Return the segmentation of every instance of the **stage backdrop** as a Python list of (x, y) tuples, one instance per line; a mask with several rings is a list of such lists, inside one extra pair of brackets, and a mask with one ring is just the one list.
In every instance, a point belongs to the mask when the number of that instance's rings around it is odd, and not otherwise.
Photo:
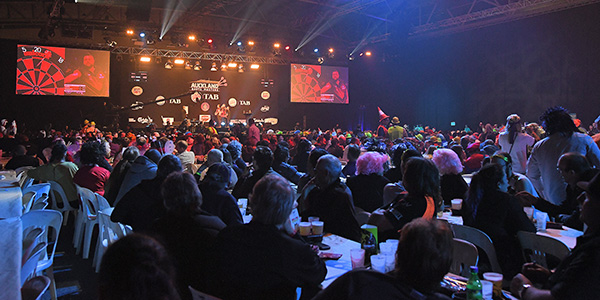
[(160, 127), (169, 123), (177, 125), (185, 118), (198, 121), (211, 121), (232, 123), (245, 122), (250, 117), (274, 124), (278, 124), (278, 104), (281, 95), (279, 87), (288, 80), (279, 81), (267, 76), (268, 70), (272, 72), (281, 71), (285, 72), (286, 66), (263, 66), (258, 70), (250, 70), (240, 73), (237, 69), (225, 71), (219, 70), (215, 72), (210, 71), (210, 62), (203, 62), (203, 69), (198, 71), (185, 69), (183, 65), (174, 65), (172, 69), (165, 69), (163, 63), (167, 60), (163, 59), (158, 63), (154, 62), (144, 63), (135, 61), (126, 63), (122, 69), (126, 69), (127, 76), (121, 78), (120, 98), (119, 105), (126, 108), (121, 112), (121, 122), (125, 122), (133, 127), (143, 127), (150, 123), (154, 123)]

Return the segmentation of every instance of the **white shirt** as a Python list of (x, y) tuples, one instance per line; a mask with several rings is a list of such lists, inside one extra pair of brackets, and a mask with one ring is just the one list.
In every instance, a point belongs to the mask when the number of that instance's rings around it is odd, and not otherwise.
[(588, 160), (590, 164), (596, 167), (600, 167), (600, 150), (591, 137), (581, 133), (576, 132), (570, 137), (566, 137), (558, 133), (549, 136), (535, 144), (527, 165), (527, 175), (538, 192), (541, 197), (556, 205), (560, 205), (566, 198), (566, 184), (557, 168), (557, 164), (558, 160), (563, 153), (574, 152), (584, 155)]
[(512, 145), (509, 142), (509, 132), (504, 132), (499, 135), (498, 142), (501, 148), (501, 152), (511, 153), (510, 154), (512, 161), (513, 172), (525, 174), (527, 165), (527, 146), (533, 146), (535, 143), (535, 139), (527, 134), (525, 133), (518, 133)]

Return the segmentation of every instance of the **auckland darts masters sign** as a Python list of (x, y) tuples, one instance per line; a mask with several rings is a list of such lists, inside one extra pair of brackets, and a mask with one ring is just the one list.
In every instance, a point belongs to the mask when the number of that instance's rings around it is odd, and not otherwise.
[(226, 86), (227, 86), (227, 82), (225, 78), (221, 76), (221, 79), (217, 81), (210, 80), (206, 80), (202, 79), (191, 82), (190, 91), (195, 93), (192, 95), (196, 95), (197, 99), (199, 94), (202, 98), (195, 101), (202, 100), (212, 100), (219, 101), (219, 96), (220, 88)]

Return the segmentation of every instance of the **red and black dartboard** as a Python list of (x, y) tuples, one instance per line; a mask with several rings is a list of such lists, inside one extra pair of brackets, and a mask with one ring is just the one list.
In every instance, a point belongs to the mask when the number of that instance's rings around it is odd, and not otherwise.
[(65, 59), (48, 48), (37, 46), (20, 45), (20, 51), (17, 62), (16, 85), (16, 93), (27, 95), (64, 95), (64, 74), (60, 66)]
[(291, 79), (291, 102), (320, 102), (320, 92), (321, 88), (319, 84), (318, 78), (319, 74), (312, 69), (298, 72), (294, 72)]

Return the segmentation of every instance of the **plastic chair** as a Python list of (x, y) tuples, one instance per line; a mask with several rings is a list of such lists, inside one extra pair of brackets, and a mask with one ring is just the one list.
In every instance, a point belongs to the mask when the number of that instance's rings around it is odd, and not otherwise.
[(478, 262), (479, 257), (477, 247), (471, 243), (462, 239), (454, 238), (453, 246), (454, 245), (452, 266), (451, 264), (450, 272), (454, 274), (460, 275), (465, 277), (469, 277), (470, 273), (470, 266), (476, 266)]
[(523, 256), (526, 262), (535, 262), (548, 269), (548, 266), (546, 256), (548, 254), (557, 258), (561, 261), (571, 253), (567, 245), (556, 239), (549, 237), (535, 234), (531, 232), (519, 231), (517, 234), (523, 252)]
[(103, 254), (109, 245), (113, 243), (124, 236), (131, 233), (132, 231), (131, 227), (123, 224), (113, 222), (110, 220), (110, 216), (115, 208), (109, 207), (98, 212), (97, 216), (99, 221), (99, 232), (97, 245), (96, 250), (96, 254), (94, 258), (93, 267), (95, 267), (97, 272), (99, 272), (100, 264)]
[(27, 175), (27, 171), (31, 169), (34, 169), (36, 167), (29, 166), (26, 166), (18, 168), (15, 171), (17, 175), (16, 177), (19, 183), (19, 185), (22, 189), (31, 186), (33, 183), (34, 179), (28, 176)]
[[(65, 214), (63, 220), (65, 226), (68, 219), (69, 212), (73, 212), (76, 218), (77, 211), (78, 209), (71, 207), (64, 191), (61, 185), (57, 182), (53, 181), (49, 181), (51, 190), (50, 197), (52, 201), (52, 209), (60, 212)], [(62, 208), (58, 206), (59, 201), (63, 204)]]
[(492, 241), (489, 236), (480, 230), (475, 228), (463, 225), (451, 224), (452, 229), (454, 233), (454, 237), (460, 239), (467, 241), (473, 244), (477, 247), (483, 250), (489, 261), (492, 272), (502, 273), (501, 267), (498, 262), (496, 252)]
[(98, 194), (93, 192), (89, 189), (77, 186), (77, 188), (81, 201), (81, 210), (78, 219), (78, 223), (80, 223), (79, 234), (76, 233), (74, 239), (74, 243), (76, 243), (77, 253), (79, 253), (82, 238), (83, 240), (83, 258), (86, 259), (89, 257), (89, 253), (93, 230), (99, 222), (97, 216), (98, 212), (103, 209), (109, 208), (110, 206), (105, 198)]
[(36, 227), (31, 227), (27, 228), (24, 228), (23, 232), (22, 253), (22, 265), (24, 265), (27, 259), (30, 257), (33, 250), (40, 242), (40, 238), (44, 232), (42, 228)]
[(34, 201), (36, 197), (36, 192), (34, 191), (30, 191), (30, 192), (23, 194), (22, 198), (23, 210), (23, 214), (27, 213), (31, 208), (33, 205)]
[(46, 196), (44, 197), (49, 197), (50, 195), (50, 183), (42, 183), (38, 184), (35, 184), (28, 187), (22, 189), (22, 193), (25, 194), (32, 191), (36, 192), (36, 197), (34, 201), (34, 202), (39, 198)]
[(50, 285), (51, 281), (48, 277), (44, 276), (39, 276), (32, 278), (26, 282), (21, 288), (21, 294), (22, 300), (41, 300), (43, 295)]
[(197, 290), (190, 286), (188, 286), (189, 291), (190, 290), (192, 297), (193, 300), (219, 300), (221, 299), (204, 293)]
[(36, 273), (36, 269), (41, 255), (45, 251), (47, 246), (45, 242), (40, 242), (34, 247), (22, 266), (21, 271), (21, 285), (22, 287), (30, 276)]
[(34, 210), (36, 211), (31, 211), (21, 217), (23, 228), (34, 227), (40, 227), (44, 229), (44, 233), (42, 236), (42, 241), (47, 243), (47, 251), (43, 252), (37, 265), (36, 273), (39, 273), (45, 270), (47, 275), (51, 281), (51, 285), (50, 287), (53, 300), (57, 300), (56, 287), (53, 271), (53, 261), (60, 231), (63, 220), (62, 214), (58, 211), (52, 210)]

